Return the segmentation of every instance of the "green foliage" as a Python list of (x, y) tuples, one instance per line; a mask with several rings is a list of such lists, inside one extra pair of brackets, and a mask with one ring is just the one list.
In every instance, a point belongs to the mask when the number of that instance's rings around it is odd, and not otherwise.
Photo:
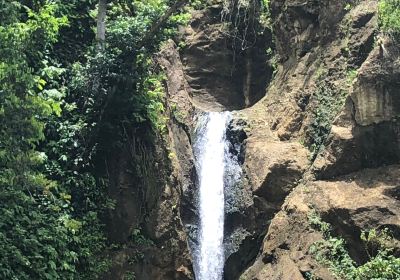
[(346, 74), (347, 78), (347, 81), (348, 85), (352, 85), (352, 84), (356, 78), (358, 74), (358, 71), (354, 69), (349, 69), (351, 70), (348, 70)]
[(347, 3), (344, 9), (347, 11), (351, 10), (352, 8), (351, 4), (349, 3)]
[(135, 228), (137, 229), (133, 229), (131, 235), (131, 241), (136, 245), (150, 246), (154, 245), (153, 241), (147, 238), (142, 234), (142, 230), (139, 228)]
[(85, 157), (86, 150), (80, 138), (80, 133), (84, 125), (79, 114), (69, 106), (64, 106), (62, 118), (54, 116), (47, 120), (46, 141), (42, 147), (46, 152), (48, 159), (45, 165), (45, 172), (52, 179), (57, 181), (59, 190), (62, 190), (62, 198), (69, 202), (71, 215), (80, 223), (80, 229), (75, 236), (75, 246), (77, 254), (77, 274), (73, 277), (76, 279), (92, 279), (107, 270), (109, 263), (104, 257), (103, 252), (106, 247), (105, 243), (106, 241), (103, 226), (100, 222), (99, 216), (103, 214), (113, 206), (111, 201), (105, 196), (106, 190), (106, 183), (99, 178), (96, 180), (90, 167), (91, 160)]
[(382, 250), (374, 257), (369, 261), (363, 265), (358, 267), (351, 275), (355, 278), (346, 278), (349, 279), (353, 279), (360, 280), (364, 279), (385, 280), (393, 280), (400, 279), (400, 258), (397, 258), (392, 255), (386, 250)]
[(365, 248), (369, 258), (367, 262), (361, 265), (356, 264), (351, 258), (346, 248), (346, 244), (343, 238), (331, 236), (331, 226), (322, 220), (320, 216), (313, 210), (309, 215), (309, 222), (311, 226), (317, 230), (322, 232), (324, 239), (313, 244), (309, 249), (310, 253), (314, 255), (315, 259), (322, 264), (328, 266), (333, 273), (341, 279), (350, 280), (394, 280), (400, 278), (400, 258), (397, 258), (390, 253), (394, 250), (390, 247), (394, 239), (390, 236), (388, 229), (379, 230), (373, 229), (369, 231), (363, 231), (361, 234), (361, 240), (364, 241)]
[(273, 71), (273, 75), (275, 75), (278, 69), (278, 56), (270, 46), (266, 51), (267, 57), (269, 60), (269, 64), (271, 67)]
[(138, 263), (144, 259), (144, 253), (140, 250), (136, 250), (133, 254), (131, 253), (128, 259), (128, 264), (132, 265)]
[(182, 122), (182, 124), (187, 117), (188, 117), (188, 113), (184, 111), (179, 109), (176, 103), (170, 102), (169, 105), (171, 112), (174, 117), (178, 122)]
[(95, 27), (95, 18), (90, 16), (91, 11), (95, 9), (95, 6), (98, 2), (98, 0), (70, 0), (66, 1), (62, 0), (54, 0), (52, 1), (58, 5), (58, 14), (67, 16), (69, 20), (69, 24), (60, 28), (58, 41), (54, 44), (53, 51), (53, 55), (56, 60), (64, 66), (68, 66), (72, 63), (78, 60), (80, 61), (84, 61), (84, 56), (87, 52), (95, 38), (94, 25)]
[(166, 128), (167, 117), (164, 114), (164, 110), (165, 112), (163, 101), (165, 96), (164, 87), (165, 86), (161, 83), (165, 80), (165, 76), (158, 74), (159, 75), (154, 75), (147, 77), (144, 83), (144, 89), (148, 96), (149, 102), (146, 106), (147, 110), (147, 116), (153, 125), (156, 130), (163, 132)]
[(345, 98), (344, 92), (338, 92), (327, 85), (321, 84), (314, 93), (314, 97), (317, 103), (314, 112), (313, 121), (310, 126), (308, 130), (308, 135), (311, 140), (308, 144), (312, 154), (310, 159), (314, 160), (320, 151), (324, 149), (324, 144), (330, 132), (332, 125), (333, 120), (340, 110), (344, 104)]
[(155, 245), (153, 241), (143, 235), (142, 230), (141, 228), (136, 228), (132, 230), (130, 238), (130, 242), (129, 244), (130, 248), (134, 249), (130, 254), (128, 261), (129, 264), (132, 265), (139, 262), (143, 261), (144, 257), (145, 257), (144, 252), (145, 249), (151, 247)]
[(379, 14), (379, 25), (381, 30), (386, 34), (397, 40), (400, 39), (400, 0), (380, 0), (379, 3), (378, 16)]
[(212, 1), (208, 0), (193, 0), (189, 1), (191, 2), (191, 7), (192, 7), (197, 10), (203, 9), (213, 1), (211, 0)]
[(393, 242), (393, 237), (391, 236), (388, 228), (386, 228), (382, 230), (372, 229), (367, 232), (363, 231), (360, 237), (363, 242), (364, 242), (366, 251), (369, 256), (370, 257), (374, 257), (372, 256), (377, 255), (379, 249), (385, 248), (391, 250), (393, 245), (392, 240)]
[(135, 280), (136, 278), (136, 276), (134, 272), (126, 272), (123, 277), (123, 280)]
[[(315, 243), (310, 247), (309, 252), (314, 255), (315, 259), (320, 263), (329, 267), (334, 274), (340, 277), (351, 275), (354, 270), (356, 269), (354, 261), (350, 257), (345, 247), (346, 243), (343, 239), (329, 236), (327, 238), (321, 241)], [(355, 278), (344, 278), (347, 279), (357, 279)]]
[(359, 4), (360, 0), (348, 0), (344, 8), (344, 10), (348, 11), (352, 9), (358, 4)]
[(271, 17), (270, 4), (270, 0), (261, 0), (261, 10), (262, 10), (260, 18), (261, 24), (267, 28), (272, 29)]
[[(102, 226), (98, 219), (114, 204), (107, 197), (108, 178), (98, 172), (97, 163), (105, 160), (104, 154), (119, 147), (127, 139), (126, 128), (137, 130), (143, 128), (153, 128), (153, 133), (149, 129), (148, 134), (162, 133), (166, 127), (163, 102), (164, 96), (163, 77), (155, 67), (152, 57), (163, 41), (174, 34), (176, 26), (186, 20), (187, 16), (183, 14), (172, 17), (153, 37), (149, 36), (148, 41), (143, 41), (146, 33), (154, 22), (159, 19), (169, 6), (167, 1), (158, 0), (149, 2), (137, 1), (115, 1), (109, 5), (105, 50), (99, 51), (94, 48), (88, 50), (86, 61), (73, 63), (67, 72), (69, 77), (66, 96), (63, 101), (63, 118), (54, 118), (48, 122), (46, 149), (50, 159), (47, 165), (47, 172), (73, 194), (72, 204), (75, 210), (73, 214), (81, 220), (86, 221), (84, 231), (87, 235), (80, 245), (82, 252), (79, 259), (79, 277), (86, 279), (100, 274), (107, 269), (108, 264), (102, 253), (105, 248), (105, 240)], [(133, 231), (134, 243), (141, 246), (150, 245), (150, 241), (144, 238), (141, 234)], [(140, 260), (141, 251), (134, 255)]]
[(40, 76), (40, 68), (46, 68), (46, 53), (56, 41), (59, 28), (67, 23), (66, 17), (55, 17), (57, 6), (46, 1), (35, 10), (16, 1), (1, 1), (0, 6), (2, 11), (6, 10), (9, 13), (1, 15), (2, 19), (0, 27), (0, 55), (2, 59), (0, 66), (0, 170), (0, 198), (2, 202), (0, 208), (0, 279), (71, 279), (76, 271), (77, 254), (75, 248), (77, 236), (81, 230), (82, 224), (70, 215), (68, 196), (62, 196), (56, 183), (46, 178), (40, 170), (47, 158), (46, 154), (38, 152), (36, 148), (44, 136), (43, 130), (44, 124), (42, 120), (53, 112), (60, 113), (55, 99), (46, 100), (51, 94), (41, 92), (46, 83)]
[[(94, 19), (90, 15), (97, 2), (93, 0), (77, 1), (44, 0), (38, 1), (0, 1), (0, 195), (0, 279), (95, 279), (107, 270), (110, 264), (105, 255), (107, 248), (103, 225), (99, 219), (114, 206), (107, 196), (108, 177), (98, 173), (99, 150), (113, 149), (108, 144), (124, 140), (123, 128), (127, 126), (134, 127), (153, 128), (153, 135), (165, 129), (163, 79), (151, 58), (163, 41), (173, 35), (178, 24), (187, 23), (188, 15), (183, 13), (175, 15), (152, 36), (145, 37), (147, 31), (169, 7), (169, 1), (115, 1), (110, 4), (106, 47), (104, 51), (98, 53), (92, 41), (94, 37)], [(138, 233), (133, 241), (142, 246), (150, 246), (151, 242)]]
[(312, 272), (306, 271), (304, 274), (304, 278), (307, 280), (320, 280), (320, 278), (315, 276)]
[(152, 57), (155, 52), (159, 50), (161, 43), (174, 34), (178, 25), (187, 20), (186, 13), (176, 15), (170, 18), (166, 25), (150, 37), (146, 36), (146, 32), (150, 29), (153, 23), (159, 19), (168, 8), (168, 1), (158, 0), (148, 2), (134, 1), (127, 7), (121, 2), (116, 2), (111, 5), (111, 10), (107, 24), (107, 33), (105, 50), (101, 52), (95, 51), (89, 53), (87, 64), (78, 63), (74, 64), (74, 78), (71, 83), (72, 94), (77, 102), (78, 110), (85, 110), (85, 118), (84, 122), (88, 124), (84, 133), (94, 139), (99, 138), (106, 139), (106, 143), (100, 143), (96, 148), (94, 140), (90, 140), (88, 145), (96, 149), (104, 149), (117, 143), (123, 136), (126, 127), (137, 128), (151, 126), (155, 132), (164, 131), (167, 120), (164, 116), (163, 93), (163, 77), (155, 66)]
[(324, 237), (328, 237), (330, 233), (331, 229), (331, 227), (329, 223), (324, 222), (318, 213), (314, 210), (313, 210), (309, 212), (308, 217), (308, 221), (313, 228), (323, 233)]

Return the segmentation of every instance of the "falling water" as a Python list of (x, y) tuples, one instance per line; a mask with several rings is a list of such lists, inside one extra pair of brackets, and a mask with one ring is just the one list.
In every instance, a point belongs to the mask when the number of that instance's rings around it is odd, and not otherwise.
[(220, 280), (223, 278), (224, 256), (223, 240), (224, 236), (224, 176), (226, 161), (227, 146), (225, 137), (227, 124), (231, 115), (227, 112), (222, 113), (210, 112), (200, 117), (196, 133), (195, 150), (197, 162), (196, 166), (199, 176), (199, 199), (200, 229), (198, 239), (199, 242), (196, 259), (196, 280)]

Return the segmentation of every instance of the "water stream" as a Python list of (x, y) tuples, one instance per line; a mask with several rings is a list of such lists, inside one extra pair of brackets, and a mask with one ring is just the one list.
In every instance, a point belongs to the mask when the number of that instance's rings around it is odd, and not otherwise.
[(197, 124), (195, 145), (196, 167), (199, 178), (199, 204), (200, 224), (198, 238), (198, 248), (195, 258), (195, 266), (196, 280), (223, 280), (224, 256), (224, 248), (223, 244), (224, 236), (224, 175), (226, 170), (228, 155), (228, 146), (226, 142), (226, 130), (230, 117), (230, 113), (226, 112), (221, 113), (217, 112), (210, 112), (200, 116)]

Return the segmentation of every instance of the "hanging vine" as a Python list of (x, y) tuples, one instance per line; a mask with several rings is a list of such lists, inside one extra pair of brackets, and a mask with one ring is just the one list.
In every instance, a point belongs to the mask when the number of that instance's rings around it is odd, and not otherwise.
[(237, 51), (241, 52), (254, 46), (257, 40), (257, 36), (269, 27), (269, 0), (223, 0), (222, 4), (221, 21), (225, 23), (226, 35), (232, 39), (232, 46), (235, 52)]

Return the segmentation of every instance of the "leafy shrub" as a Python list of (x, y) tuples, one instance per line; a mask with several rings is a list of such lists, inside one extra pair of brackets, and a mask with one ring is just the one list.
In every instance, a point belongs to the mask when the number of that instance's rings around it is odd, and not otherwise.
[(329, 267), (332, 272), (341, 279), (350, 280), (393, 280), (400, 279), (400, 259), (392, 255), (393, 249), (390, 245), (394, 242), (389, 233), (388, 229), (378, 230), (374, 229), (361, 232), (361, 239), (364, 243), (369, 259), (366, 263), (359, 265), (354, 262), (350, 256), (346, 248), (346, 243), (343, 238), (331, 236), (331, 226), (322, 220), (320, 216), (313, 210), (309, 215), (309, 222), (312, 227), (323, 233), (324, 239), (315, 243), (310, 247), (309, 252), (314, 255), (315, 259), (320, 263)]
[(379, 25), (382, 31), (397, 40), (400, 39), (400, 0), (380, 0), (379, 5)]
[(136, 278), (136, 276), (134, 272), (126, 272), (123, 277), (123, 280), (135, 280)]
[(147, 238), (142, 234), (142, 230), (139, 228), (135, 228), (137, 229), (133, 229), (131, 235), (131, 239), (133, 243), (133, 244), (138, 245), (146, 246), (150, 246), (154, 245), (153, 241)]
[(318, 213), (314, 210), (312, 210), (308, 215), (308, 221), (313, 228), (321, 232), (322, 232), (324, 237), (328, 237), (330, 233), (331, 229), (331, 225), (330, 224), (323, 221)]
[(316, 102), (317, 102), (316, 107), (313, 113), (313, 121), (310, 126), (308, 130), (308, 135), (310, 139), (308, 145), (310, 149), (311, 153), (311, 159), (314, 160), (320, 151), (324, 149), (324, 144), (330, 132), (332, 125), (333, 120), (338, 113), (340, 109), (343, 105), (345, 100), (344, 92), (338, 92), (330, 87), (322, 84), (318, 88), (314, 95)]

